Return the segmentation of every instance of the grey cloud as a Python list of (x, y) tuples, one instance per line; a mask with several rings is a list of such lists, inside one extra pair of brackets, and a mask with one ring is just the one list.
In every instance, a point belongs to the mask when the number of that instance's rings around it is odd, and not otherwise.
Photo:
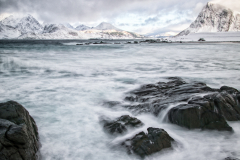
[(129, 24), (127, 23), (119, 23), (118, 26), (129, 26)]
[(140, 24), (133, 24), (133, 26), (138, 27), (136, 26), (140, 26)]
[(171, 23), (172, 21), (173, 20), (168, 20), (164, 23)]
[(187, 20), (174, 24), (170, 24), (165, 27), (156, 29), (157, 30), (154, 30), (150, 33), (146, 35), (149, 36), (161, 34), (168, 32), (181, 32), (182, 30), (177, 29), (179, 25), (180, 26), (184, 24), (189, 24), (189, 26), (192, 21), (188, 19), (185, 19)]
[(152, 17), (154, 18), (149, 18), (145, 20), (145, 22), (146, 24), (153, 23), (157, 22), (159, 19), (158, 17)]

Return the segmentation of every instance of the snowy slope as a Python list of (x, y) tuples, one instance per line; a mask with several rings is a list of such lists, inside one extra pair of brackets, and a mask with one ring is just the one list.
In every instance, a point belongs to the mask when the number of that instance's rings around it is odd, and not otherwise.
[(239, 27), (240, 19), (240, 14), (236, 13), (235, 13), (230, 9), (218, 4), (217, 4), (209, 2), (207, 4), (202, 10), (199, 14), (195, 21), (190, 25), (190, 27), (181, 32), (176, 36), (180, 36), (187, 35), (190, 33), (207, 32), (221, 32), (236, 31), (240, 31), (240, 25)]
[(229, 29), (231, 31), (240, 31), (240, 13), (235, 11), (234, 10), (233, 15), (232, 22)]
[(22, 33), (13, 27), (7, 25), (3, 25), (0, 21), (0, 39), (5, 39), (16, 38), (20, 36), (21, 34)]
[(22, 39), (74, 39), (81, 38), (78, 33), (78, 32), (72, 29), (70, 29), (66, 27), (62, 24), (46, 24), (44, 27), (42, 32), (37, 34), (35, 33), (28, 33), (24, 34), (17, 38)]
[(92, 29), (90, 30), (80, 31), (81, 35), (85, 38), (95, 38), (112, 39), (127, 39), (142, 38), (142, 36), (138, 34), (125, 31), (109, 30), (100, 30)]
[(1, 24), (10, 26), (14, 28), (16, 27), (20, 20), (21, 19), (12, 15), (8, 17), (7, 17), (1, 21), (0, 20)]
[(41, 32), (43, 28), (39, 22), (33, 17), (30, 15), (27, 16), (22, 18), (18, 23), (16, 27), (16, 28), (24, 34), (25, 33), (32, 32), (37, 33)]
[(82, 25), (78, 25), (75, 29), (79, 31), (90, 30), (88, 29), (93, 29), (93, 27), (91, 27), (81, 24)]
[(71, 25), (72, 24), (66, 23), (61, 24), (70, 29), (76, 29)]

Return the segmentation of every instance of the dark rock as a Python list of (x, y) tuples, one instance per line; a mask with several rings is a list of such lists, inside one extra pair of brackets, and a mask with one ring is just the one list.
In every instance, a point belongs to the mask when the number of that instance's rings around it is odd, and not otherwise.
[(134, 137), (123, 142), (122, 145), (126, 147), (129, 154), (135, 153), (141, 157), (144, 157), (160, 151), (165, 148), (169, 148), (173, 145), (170, 143), (174, 141), (173, 137), (172, 139), (165, 130), (157, 128), (151, 128), (151, 127), (146, 130), (148, 130), (148, 134), (146, 134), (143, 132), (141, 132), (134, 136)]
[(238, 104), (236, 95), (230, 94), (227, 92), (224, 91), (218, 94), (212, 96), (214, 97), (210, 97), (214, 100), (214, 103), (217, 109), (217, 112), (225, 117), (226, 120), (231, 121), (235, 121), (240, 120), (240, 105)]
[(92, 44), (109, 44), (107, 42), (101, 41), (99, 42), (95, 42)]
[(124, 115), (114, 120), (110, 120), (106, 118), (102, 118), (101, 122), (104, 124), (104, 128), (108, 133), (113, 134), (121, 134), (127, 131), (127, 128), (135, 128), (143, 126), (143, 123), (139, 120), (137, 118), (131, 117), (128, 115)]
[[(159, 82), (155, 84), (149, 84), (141, 86), (141, 87), (130, 92), (128, 94), (124, 100), (130, 104), (124, 105), (118, 103), (117, 106), (121, 106), (133, 112), (133, 114), (150, 113), (155, 114), (153, 115), (158, 116), (160, 112), (167, 109), (169, 106), (176, 105), (175, 107), (171, 109), (166, 117), (169, 118), (170, 122), (182, 126), (186, 127), (190, 129), (197, 128), (207, 129), (226, 130), (232, 130), (232, 128), (228, 125), (226, 121), (235, 121), (240, 120), (240, 92), (236, 89), (228, 86), (224, 86), (219, 89), (215, 89), (208, 87), (205, 83), (199, 82), (190, 82), (188, 83), (177, 77), (170, 77), (167, 82)], [(198, 96), (204, 94), (206, 96)], [(185, 105), (179, 105), (179, 103), (183, 104)]]
[(37, 160), (39, 157), (39, 153), (38, 153), (40, 145), (39, 143), (38, 130), (36, 124), (34, 120), (29, 114), (27, 110), (22, 106), (16, 102), (12, 101), (11, 101), (4, 103), (0, 103), (0, 159), (3, 160)]
[(228, 125), (223, 116), (220, 115), (207, 109), (207, 108), (202, 107), (198, 104), (181, 104), (183, 105), (179, 105), (173, 108), (169, 111), (168, 117), (170, 121), (171, 122), (178, 125), (186, 127), (190, 129), (200, 128), (205, 129), (214, 129), (221, 130), (232, 131), (232, 128)]
[(149, 113), (147, 112), (151, 113), (151, 108), (150, 103), (142, 103), (144, 104), (132, 105), (123, 105), (123, 107), (128, 109), (132, 111), (135, 115), (143, 113)]
[[(203, 38), (201, 38), (197, 41), (207, 41)], [(205, 21), (201, 22), (204, 23), (204, 22)]]
[(186, 102), (193, 97), (194, 94), (205, 93), (210, 93), (219, 91), (220, 90), (210, 88), (206, 84), (198, 82), (187, 83), (180, 78), (176, 77), (170, 77), (168, 82), (159, 82), (156, 84), (150, 84), (144, 85), (138, 89), (134, 90), (130, 92), (130, 95), (125, 98), (125, 101), (132, 102), (137, 102), (140, 104), (134, 105), (124, 105), (123, 107), (127, 108), (135, 113), (151, 112), (155, 115), (158, 115), (161, 110), (170, 104), (175, 103), (182, 102)]
[(223, 85), (220, 89), (221, 91), (225, 91), (224, 90), (231, 94), (234, 93), (238, 93), (240, 92), (236, 89), (232, 87), (224, 86)]

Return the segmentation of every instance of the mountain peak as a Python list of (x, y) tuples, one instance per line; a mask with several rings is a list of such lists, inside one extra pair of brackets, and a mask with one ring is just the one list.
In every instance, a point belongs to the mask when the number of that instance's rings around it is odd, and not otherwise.
[(101, 22), (99, 25), (94, 28), (94, 29), (101, 30), (113, 30), (122, 31), (122, 30), (117, 28), (111, 24), (106, 22)]
[(40, 32), (42, 30), (42, 26), (40, 24), (32, 15), (28, 14), (29, 15), (21, 16), (15, 15), (11, 15), (2, 20), (1, 23), (6, 26), (13, 28), (11, 29), (16, 29), (21, 33), (23, 34), (29, 32)]
[(221, 5), (221, 4), (210, 2), (208, 2), (203, 8), (194, 22), (192, 22), (190, 26), (186, 29), (178, 34), (177, 36), (179, 36), (188, 35), (189, 33), (206, 32), (221, 32), (236, 31), (240, 31), (240, 19), (235, 17), (239, 15), (234, 14), (232, 10), (227, 7)]
[(90, 27), (83, 24), (79, 24), (81, 25), (78, 25), (75, 29), (79, 31), (84, 31), (85, 30), (92, 29), (94, 27)]
[(66, 22), (61, 24), (63, 25), (67, 28), (71, 29), (75, 29), (72, 25)]

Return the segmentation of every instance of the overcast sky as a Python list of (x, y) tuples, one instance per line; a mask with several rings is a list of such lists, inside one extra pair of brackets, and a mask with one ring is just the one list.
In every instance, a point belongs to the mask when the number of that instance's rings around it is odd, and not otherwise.
[[(90, 26), (95, 26), (102, 22), (108, 22), (121, 29), (147, 35), (162, 34), (160, 35), (176, 34), (189, 26), (192, 21), (194, 21), (203, 6), (207, 4), (208, 0), (0, 0), (0, 18), (12, 14), (31, 14), (38, 20), (41, 22), (52, 23), (63, 23), (68, 22), (75, 26), (78, 24), (84, 24)], [(235, 10), (240, 11), (240, 0), (214, 0)]]

